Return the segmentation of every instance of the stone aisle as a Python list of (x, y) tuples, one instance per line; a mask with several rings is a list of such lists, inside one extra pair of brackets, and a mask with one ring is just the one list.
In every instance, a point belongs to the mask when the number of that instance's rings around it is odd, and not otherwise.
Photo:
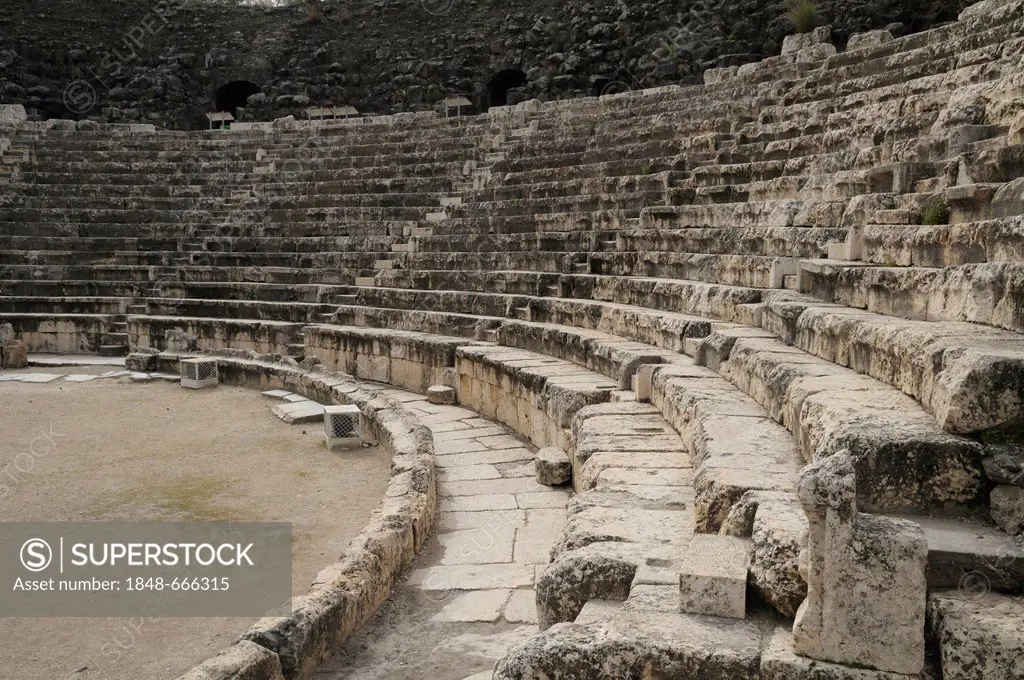
[(344, 652), (324, 664), (315, 676), (320, 679), (399, 680), (457, 680), (490, 678), (490, 669), (507, 648), (537, 631), (533, 585), (564, 525), (568, 492), (536, 484), (534, 473), (534, 447), (507, 428), (461, 407), (431, 405), (420, 395), (390, 389), (384, 394), (402, 401), (406, 407), (418, 413), (434, 433), (438, 475), (439, 513), (435, 535), (426, 545), (404, 581), (365, 629), (350, 641)]

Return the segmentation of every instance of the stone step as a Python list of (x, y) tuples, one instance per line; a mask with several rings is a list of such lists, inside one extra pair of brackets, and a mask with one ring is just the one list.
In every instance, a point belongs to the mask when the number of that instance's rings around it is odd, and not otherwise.
[(995, 527), (980, 523), (918, 516), (904, 517), (921, 525), (928, 542), (929, 549), (927, 578), (929, 590), (958, 589), (965, 593), (998, 592), (1013, 594), (1024, 593), (1024, 542), (1001, 531)]
[(1024, 618), (1024, 606), (1020, 599), (989, 593), (983, 590), (984, 585), (979, 583), (974, 590), (959, 590), (930, 593), (928, 600), (928, 618), (929, 636), (937, 645), (943, 678), (1017, 678), (1024, 674), (1021, 658), (1024, 653), (1024, 634), (1019, 624)]
[(788, 351), (803, 350), (829, 363), (834, 362), (889, 385), (913, 397), (933, 416), (940, 428), (949, 432), (969, 434), (1001, 430), (1021, 420), (1024, 407), (1017, 382), (1024, 356), (1024, 342), (1019, 334), (971, 323), (913, 321), (822, 302), (807, 296), (794, 295), (788, 299), (769, 299), (764, 310), (763, 325), (774, 335), (796, 346)]
[(944, 432), (932, 416), (902, 391), (779, 341), (771, 332), (743, 327), (716, 331), (702, 341), (694, 361), (715, 370), (760, 404), (772, 418), (791, 431), (803, 461), (818, 460), (846, 449), (852, 456), (858, 477), (858, 508), (871, 513), (941, 513), (971, 517), (987, 514), (986, 476), (981, 467), (982, 448), (976, 441)]
[(128, 352), (128, 346), (126, 342), (125, 344), (105, 344), (99, 346), (99, 352), (100, 356), (109, 357), (114, 357), (127, 356)]

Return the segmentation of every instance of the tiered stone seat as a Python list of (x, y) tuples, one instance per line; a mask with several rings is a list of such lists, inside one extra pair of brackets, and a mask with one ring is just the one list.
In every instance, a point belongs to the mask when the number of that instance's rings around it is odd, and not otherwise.
[[(838, 54), (821, 40), (775, 59), (707, 73), (706, 84), (563, 102), (531, 102), (463, 120), (413, 116), (380, 124), (262, 129), (216, 133), (16, 128), (11, 139), (29, 154), (0, 194), (0, 323), (12, 322), (35, 352), (162, 348), (166, 332), (180, 327), (202, 351), (226, 347), (313, 359), (358, 376), (420, 391), (441, 383), (457, 389), (460, 401), (544, 446), (562, 447), (572, 464), (575, 491), (568, 522), (536, 586), (542, 634), (498, 664), (495, 677), (605, 677), (616, 644), (628, 646), (665, 677), (853, 677), (853, 670), (797, 656), (789, 630), (760, 635), (760, 608), (791, 619), (808, 591), (795, 559), (809, 520), (798, 494), (803, 466), (850, 457), (859, 512), (914, 521), (928, 541), (926, 581), (936, 619), (929, 639), (941, 647), (958, 624), (940, 594), (973, 573), (1004, 594), (1024, 591), (1024, 553), (1013, 541), (1019, 482), (992, 460), (1013, 453), (1024, 417), (1024, 349), (1017, 293), (1024, 211), (1022, 2), (993, 0), (960, 22), (896, 40), (877, 34)], [(857, 678), (891, 678), (866, 659)]]

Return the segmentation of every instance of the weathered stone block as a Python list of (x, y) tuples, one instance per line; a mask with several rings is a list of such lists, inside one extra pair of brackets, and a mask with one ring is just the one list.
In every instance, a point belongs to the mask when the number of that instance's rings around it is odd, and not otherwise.
[(428, 388), (427, 395), (429, 403), (439, 405), (450, 405), (456, 403), (456, 394), (455, 390), (446, 386), (436, 385)]
[(916, 680), (917, 676), (911, 676), (818, 661), (799, 656), (794, 651), (792, 633), (788, 629), (779, 627), (772, 633), (762, 651), (760, 671), (762, 680)]
[(816, 28), (812, 31), (807, 33), (789, 35), (784, 38), (781, 55), (786, 55), (798, 52), (806, 48), (817, 44), (826, 43), (830, 40), (831, 35), (831, 31), (830, 27), (825, 26)]
[(943, 680), (1006, 680), (1024, 677), (1024, 629), (1020, 626), (1024, 616), (1024, 604), (1014, 598), (990, 593), (978, 598), (956, 591), (930, 594), (928, 602), (929, 626), (932, 637), (938, 646)]
[(852, 460), (847, 453), (839, 453), (804, 468), (797, 494), (809, 519), (809, 531), (805, 558), (808, 596), (798, 610), (793, 630), (794, 648), (798, 654), (814, 659), (905, 674), (921, 673), (924, 662), (924, 633), (928, 544), (921, 527), (910, 521), (856, 513), (856, 476)]
[(535, 461), (536, 475), (538, 483), (550, 486), (555, 486), (568, 483), (571, 479), (572, 471), (572, 463), (566, 452), (560, 448), (554, 447), (548, 447), (538, 450)]
[(1018, 486), (1024, 486), (1024, 453), (1015, 445), (1007, 445), (1005, 446), (992, 446), (988, 447), (991, 454), (982, 460), (984, 470), (990, 481), (997, 484), (1006, 484)]
[(0, 105), (0, 124), (8, 123), (6, 124), (21, 122), (27, 120), (27, 114), (23, 105), (19, 104), (7, 104), (5, 105)]
[(683, 613), (698, 614), (741, 619), (745, 618), (747, 579), (751, 547), (750, 541), (735, 537), (712, 535), (695, 535), (681, 558), (679, 580), (680, 608)]
[(1008, 143), (1012, 145), (1020, 144), (1024, 143), (1024, 113), (1020, 114), (1011, 122), (1008, 134)]
[(757, 507), (752, 529), (753, 549), (750, 568), (750, 582), (754, 591), (786, 617), (793, 618), (807, 594), (807, 585), (798, 568), (802, 542), (808, 528), (807, 520), (795, 498), (781, 495), (762, 500)]
[(278, 655), (262, 646), (246, 640), (240, 640), (216, 656), (195, 667), (185, 674), (180, 676), (179, 680), (284, 680)]
[(196, 337), (179, 328), (174, 328), (166, 331), (164, 335), (165, 351), (171, 353), (188, 353), (195, 350), (197, 345), (197, 341)]
[(823, 62), (837, 53), (835, 46), (827, 43), (819, 43), (803, 48), (797, 53), (796, 57), (797, 63), (819, 63)]
[(880, 29), (862, 33), (858, 33), (851, 35), (847, 43), (847, 51), (852, 51), (880, 46), (891, 42), (894, 38), (888, 30)]
[(146, 372), (157, 371), (159, 362), (159, 353), (134, 352), (128, 355), (125, 360), (125, 367), (129, 370)]
[(20, 340), (16, 340), (8, 343), (1, 348), (2, 354), (2, 361), (0, 364), (4, 368), (25, 368), (28, 364), (28, 347), (26, 343)]
[(1000, 528), (1010, 534), (1018, 534), (1024, 531), (1024, 487), (1009, 485), (1001, 485), (992, 490), (990, 498), (992, 518)]

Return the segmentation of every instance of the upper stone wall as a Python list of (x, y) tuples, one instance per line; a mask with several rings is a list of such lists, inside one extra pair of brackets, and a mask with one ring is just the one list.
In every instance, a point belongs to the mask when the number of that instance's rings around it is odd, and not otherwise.
[[(227, 0), (0, 0), (0, 103), (20, 103), (43, 118), (69, 117), (111, 122), (150, 122), (173, 128), (205, 128), (203, 113), (214, 108), (215, 89), (234, 80), (249, 80), (264, 89), (249, 102), (248, 120), (266, 120), (301, 112), (309, 105), (350, 104), (369, 114), (431, 109), (443, 96), (466, 95), (481, 109), (488, 105), (488, 81), (501, 70), (517, 68), (528, 75), (528, 83), (510, 98), (555, 99), (698, 80), (705, 69), (738, 65), (780, 53), (784, 36), (792, 32), (782, 0), (592, 0), (586, 3), (551, 3), (544, 0), (522, 0), (513, 7), (497, 0), (379, 0), (373, 3), (331, 0), (268, 10), (237, 6)], [(968, 1), (820, 0), (820, 21), (832, 25), (834, 41), (841, 46), (852, 33), (887, 27), (895, 33), (916, 31), (955, 17)]]

